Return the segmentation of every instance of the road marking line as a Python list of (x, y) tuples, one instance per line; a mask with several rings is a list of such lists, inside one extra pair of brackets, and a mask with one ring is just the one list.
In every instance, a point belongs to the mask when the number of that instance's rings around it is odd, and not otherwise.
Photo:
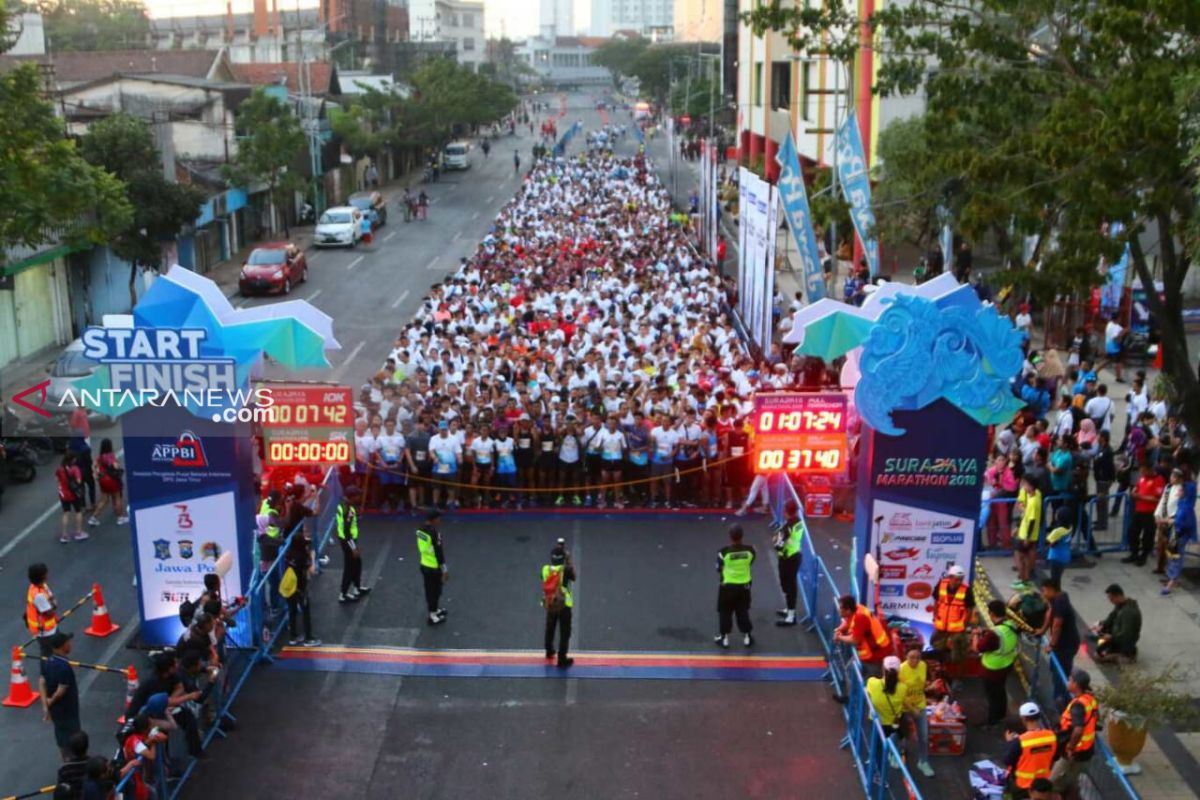
[[(119, 652), (123, 649), (135, 631), (139, 630), (139, 620), (136, 616), (121, 626), (122, 632), (109, 646), (100, 657), (99, 664), (112, 664), (117, 657)], [(77, 691), (82, 694), (87, 691), (101, 673), (93, 670), (86, 670), (87, 674), (80, 678)]]
[(391, 304), (391, 308), (395, 309), (407, 298), (410, 293), (410, 290), (405, 290), (402, 294), (398, 296), (396, 300)]
[(428, 270), (433, 270), (440, 257), (434, 257), (429, 263), (426, 268)]
[(319, 288), (308, 297), (305, 299), (309, 302), (313, 301), (322, 293), (323, 289)]
[(365, 258), (365, 255), (360, 255), (350, 262), (346, 267), (347, 271), (352, 269)]
[(471, 219), (474, 220), (478, 219), (481, 215), (481, 212), (477, 211), (472, 215)]
[(457, 231), (452, 239), (452, 241), (456, 241), (461, 237), (462, 233), (461, 229)]
[(485, 202), (489, 204), (493, 202), (495, 198), (495, 194), (487, 198)]
[(335, 381), (340, 379), (346, 369), (358, 355), (366, 344), (366, 340), (362, 340), (352, 349), (346, 358), (334, 371), (332, 376)]
[(396, 233), (397, 232), (393, 231), (383, 238), (384, 243), (385, 242), (390, 241), (396, 234)]

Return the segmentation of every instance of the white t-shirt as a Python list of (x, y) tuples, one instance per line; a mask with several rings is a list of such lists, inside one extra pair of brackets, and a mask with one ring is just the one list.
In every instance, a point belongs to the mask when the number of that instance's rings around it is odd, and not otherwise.
[(678, 441), (682, 438), (682, 434), (676, 429), (657, 426), (651, 432), (654, 450), (654, 460), (658, 463), (671, 463), (674, 447)]
[(495, 448), (495, 442), (489, 437), (477, 437), (470, 443), (469, 448), (474, 458), (476, 464), (483, 465), (490, 465), (493, 459)]
[(600, 446), (603, 458), (607, 461), (618, 461), (622, 458), (623, 452), (627, 445), (624, 434), (619, 430), (611, 431), (606, 428), (597, 433), (596, 439)]
[(448, 474), (457, 470), (459, 461), (462, 453), (461, 446), (458, 439), (451, 434), (444, 437), (439, 434), (430, 440), (429, 449), (434, 462), (433, 472), (437, 474)]
[(387, 462), (395, 462), (399, 461), (406, 444), (404, 437), (398, 432), (390, 435), (386, 433), (382, 433), (377, 439), (377, 448), (381, 458)]
[(1106, 396), (1097, 396), (1088, 400), (1084, 407), (1084, 411), (1087, 416), (1093, 420), (1101, 419), (1100, 429), (1107, 431), (1111, 428), (1113, 404), (1111, 399)]

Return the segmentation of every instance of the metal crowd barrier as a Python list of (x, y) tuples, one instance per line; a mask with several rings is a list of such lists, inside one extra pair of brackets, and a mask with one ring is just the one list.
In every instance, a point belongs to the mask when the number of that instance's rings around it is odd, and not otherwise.
[[(838, 600), (842, 593), (822, 560), (815, 551), (810, 535), (802, 539), (801, 593), (807, 613), (802, 622), (819, 636), (827, 661), (827, 676), (837, 696), (842, 699), (846, 731), (841, 747), (849, 749), (866, 796), (872, 800), (923, 800), (916, 786), (894, 741), (885, 735), (877, 715), (865, 692), (865, 684), (857, 653), (833, 641), (833, 635), (841, 620), (838, 611)], [(786, 475), (776, 477), (771, 495), (773, 516), (776, 524), (782, 523), (784, 502), (792, 499), (802, 511), (804, 506)]]
[[(1098, 554), (1127, 551), (1129, 547), (1129, 534), (1132, 518), (1131, 502), (1127, 492), (1114, 492), (1104, 495), (1090, 496), (1085, 503), (1079, 504), (1073, 495), (1055, 495), (1043, 498), (1043, 510), (1039, 532), (1039, 553), (1044, 556), (1046, 547), (1045, 534), (1053, 524), (1053, 510), (1062, 502), (1076, 506), (1073, 517), (1072, 550), (1076, 553)], [(982, 500), (977, 537), (977, 553), (988, 554), (1010, 551), (1017, 524), (1013, 517), (1016, 498), (1007, 497)], [(1095, 523), (1102, 518), (1099, 509), (1102, 502), (1109, 513), (1103, 516), (1105, 527), (1097, 528)], [(1115, 513), (1111, 512), (1113, 504), (1117, 506)], [(1003, 529), (1007, 519), (1007, 532)]]

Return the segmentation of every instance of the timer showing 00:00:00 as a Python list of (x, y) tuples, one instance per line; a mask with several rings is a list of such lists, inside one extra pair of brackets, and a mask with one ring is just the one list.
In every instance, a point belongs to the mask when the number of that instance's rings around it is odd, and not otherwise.
[(336, 440), (332, 441), (271, 441), (268, 445), (267, 462), (274, 464), (299, 464), (348, 463), (350, 459), (350, 444), (346, 441)]

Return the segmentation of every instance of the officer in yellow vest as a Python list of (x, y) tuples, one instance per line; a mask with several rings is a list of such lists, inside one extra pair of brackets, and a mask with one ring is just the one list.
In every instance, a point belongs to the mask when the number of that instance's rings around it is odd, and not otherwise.
[(1095, 752), (1095, 739), (1099, 710), (1098, 702), (1091, 692), (1091, 675), (1082, 669), (1075, 669), (1068, 679), (1067, 687), (1071, 699), (1061, 716), (1059, 723), (1060, 735), (1067, 735), (1061, 758), (1055, 764), (1050, 775), (1054, 790), (1070, 797), (1078, 783), (1079, 776), (1085, 771)]
[(1019, 734), (1009, 732), (1005, 734), (1009, 745), (1006, 761), (1008, 768), (1009, 797), (1015, 800), (1028, 797), (1033, 783), (1036, 779), (1049, 777), (1057, 748), (1057, 738), (1054, 731), (1042, 727), (1040, 707), (1035, 703), (1026, 701), (1019, 710), (1024, 731)]
[(437, 528), (442, 514), (436, 508), (427, 513), (426, 521), (415, 531), (428, 615), (427, 621), (429, 625), (438, 625), (446, 620), (447, 610), (439, 605), (443, 585), (448, 579), (448, 570), (445, 558), (441, 533)]
[(335, 514), (335, 533), (343, 554), (343, 569), (339, 599), (341, 603), (353, 602), (370, 593), (371, 588), (361, 586), (362, 565), (361, 552), (359, 544), (358, 516), (355, 504), (361, 495), (361, 490), (356, 486), (350, 486), (346, 490)]
[(1018, 653), (1018, 636), (1007, 620), (1007, 609), (1002, 600), (994, 599), (988, 602), (987, 610), (994, 629), (981, 631), (976, 643), (976, 649), (981, 655), (981, 664), (984, 669), (983, 684), (988, 703), (988, 711), (985, 726), (997, 725), (1007, 714), (1007, 699), (1006, 682)]
[(805, 522), (799, 517), (799, 508), (796, 500), (788, 500), (784, 506), (784, 520), (774, 540), (774, 546), (778, 559), (778, 572), (781, 589), (785, 598), (785, 608), (777, 612), (778, 619), (775, 623), (780, 626), (792, 626), (797, 624), (796, 612), (798, 593), (798, 573), (801, 563), (801, 544), (806, 531)]
[[(565, 546), (565, 540), (560, 538), (550, 555), (550, 562), (542, 566), (541, 575), (544, 589), (552, 575), (558, 575), (557, 588), (552, 597), (543, 597), (543, 604), (546, 609), (545, 640), (546, 659), (554, 659), (557, 655), (557, 666), (564, 669), (570, 667), (575, 661), (568, 655), (569, 643), (572, 630), (573, 606), (573, 594), (571, 585), (578, 577)], [(557, 649), (555, 647), (555, 633), (557, 627), (559, 638)]]
[(721, 647), (729, 648), (729, 635), (732, 631), (733, 619), (736, 614), (738, 628), (743, 634), (744, 645), (749, 648), (753, 643), (752, 631), (753, 627), (749, 615), (751, 600), (752, 565), (756, 557), (756, 550), (751, 546), (743, 543), (744, 533), (740, 526), (733, 526), (729, 532), (731, 543), (718, 552), (717, 570), (720, 575), (720, 586), (718, 595), (719, 633), (713, 640)]

